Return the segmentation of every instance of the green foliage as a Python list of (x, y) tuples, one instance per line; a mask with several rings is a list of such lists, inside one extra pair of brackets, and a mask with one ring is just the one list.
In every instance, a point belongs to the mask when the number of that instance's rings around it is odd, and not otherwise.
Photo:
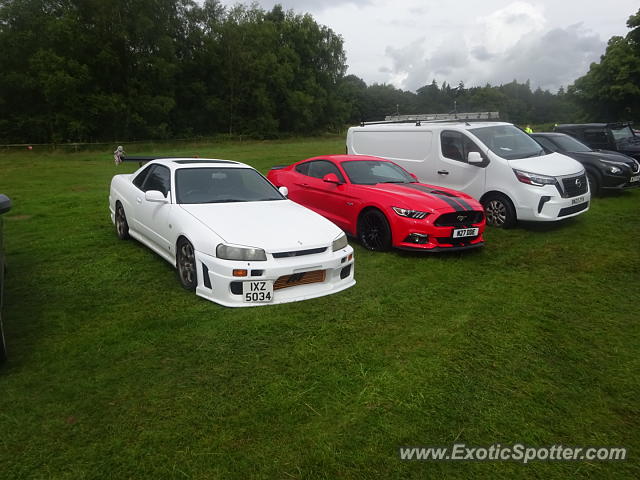
[(0, 60), (4, 74), (0, 80), (0, 140), (34, 142), (84, 141), (107, 139), (165, 138), (179, 135), (209, 135), (221, 132), (269, 136), (282, 132), (311, 132), (337, 128), (345, 123), (349, 111), (337, 85), (346, 70), (342, 39), (326, 27), (319, 25), (308, 15), (297, 15), (278, 6), (267, 12), (254, 5), (225, 8), (216, 0), (207, 0), (202, 6), (191, 0), (157, 0), (145, 2), (120, 0), (8, 0), (0, 4)]
[(610, 39), (605, 53), (601, 58), (600, 63), (593, 63), (586, 75), (576, 80), (574, 84), (569, 89), (569, 93), (574, 96), (576, 100), (585, 112), (585, 120), (613, 121), (620, 120), (627, 120), (640, 121), (640, 9), (636, 14), (631, 16), (626, 25), (632, 29), (625, 37), (615, 36)]

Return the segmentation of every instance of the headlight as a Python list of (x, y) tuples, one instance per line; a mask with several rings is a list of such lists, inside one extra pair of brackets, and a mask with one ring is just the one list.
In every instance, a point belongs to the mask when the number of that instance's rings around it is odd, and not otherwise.
[(266, 261), (266, 254), (263, 249), (247, 247), (239, 247), (222, 244), (219, 244), (216, 249), (216, 255), (218, 258), (230, 260), (257, 261)]
[(342, 249), (348, 246), (348, 243), (346, 235), (343, 232), (339, 237), (332, 242), (332, 249), (334, 252)]
[(430, 213), (421, 211), (406, 209), (398, 207), (392, 207), (395, 213), (400, 216), (405, 217), (417, 219), (424, 219)]
[(556, 185), (557, 181), (555, 177), (543, 175), (535, 174), (514, 169), (513, 170), (519, 181), (526, 184), (537, 186), (552, 185)]
[(600, 159), (600, 162), (607, 167), (608, 172), (612, 174), (618, 174), (622, 172), (622, 168), (620, 168), (627, 165), (625, 163)]

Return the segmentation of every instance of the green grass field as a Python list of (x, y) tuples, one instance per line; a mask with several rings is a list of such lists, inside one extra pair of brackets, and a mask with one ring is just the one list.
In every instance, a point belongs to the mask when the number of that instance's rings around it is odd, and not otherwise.
[[(0, 191), (12, 197), (15, 208), (4, 217), (9, 268), (4, 316), (10, 360), (0, 370), (0, 478), (267, 479), (584, 478), (640, 478), (640, 328), (638, 324), (640, 277), (640, 190), (596, 198), (588, 214), (553, 225), (524, 225), (508, 231), (488, 229), (484, 249), (456, 254), (369, 253), (354, 241), (357, 285), (343, 293), (299, 303), (244, 309), (226, 309), (182, 290), (171, 266), (136, 241), (119, 242), (108, 215), (108, 185), (113, 174), (133, 171), (137, 165), (113, 166), (110, 150), (102, 152), (56, 153), (38, 151), (0, 152)], [(541, 462), (525, 465), (509, 462), (408, 462), (398, 459), (400, 445), (450, 445), (455, 442), (484, 446), (494, 444), (625, 446), (630, 450), (628, 462)], [(319, 154), (344, 152), (343, 137), (320, 139), (126, 148), (129, 154), (187, 154), (241, 160), (262, 170)]]

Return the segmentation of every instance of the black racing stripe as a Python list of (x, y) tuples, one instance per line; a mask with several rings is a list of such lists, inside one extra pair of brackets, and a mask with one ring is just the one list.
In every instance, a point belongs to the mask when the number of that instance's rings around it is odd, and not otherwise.
[(429, 193), (436, 195), (441, 195), (446, 196), (452, 199), (459, 204), (463, 209), (468, 210), (474, 210), (474, 207), (469, 204), (464, 198), (457, 196), (449, 192), (438, 190), (431, 190)]
[(461, 204), (452, 198), (452, 195), (447, 192), (432, 189), (421, 185), (411, 184), (402, 184), (402, 186), (406, 188), (410, 188), (416, 190), (429, 194), (445, 202), (457, 212), (465, 211)]

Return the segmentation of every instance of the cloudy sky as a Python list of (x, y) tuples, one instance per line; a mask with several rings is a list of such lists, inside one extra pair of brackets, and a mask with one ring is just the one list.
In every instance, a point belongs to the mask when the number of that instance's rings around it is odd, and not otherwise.
[[(591, 62), (600, 60), (610, 36), (627, 34), (626, 19), (639, 10), (637, 0), (475, 0), (439, 1), (421, 0), (258, 0), (259, 5), (268, 10), (278, 3), (299, 13), (310, 12), (317, 22), (328, 26), (344, 38), (349, 73), (357, 75), (369, 83), (389, 83), (404, 89), (413, 90), (434, 80), (457, 85), (461, 80), (468, 87), (490, 83), (495, 85), (516, 79), (520, 82), (530, 80), (532, 86), (555, 91), (561, 86), (565, 87), (587, 71)], [(221, 0), (226, 5), (248, 2)]]

